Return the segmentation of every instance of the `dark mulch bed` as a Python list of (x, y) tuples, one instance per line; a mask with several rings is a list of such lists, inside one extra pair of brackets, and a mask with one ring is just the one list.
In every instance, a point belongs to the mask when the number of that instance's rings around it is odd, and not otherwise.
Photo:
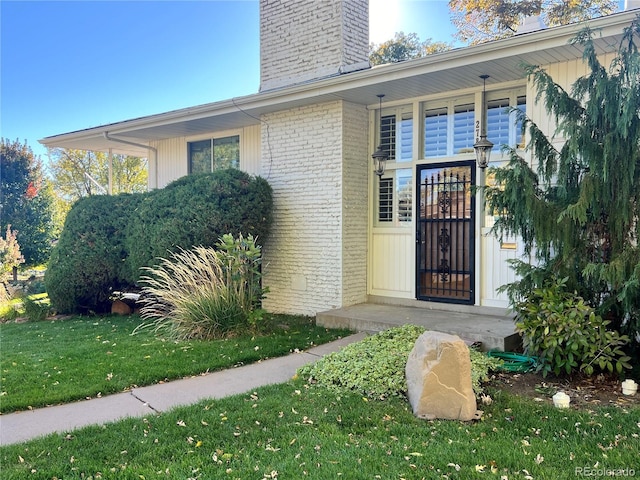
[(552, 404), (552, 396), (559, 391), (565, 392), (571, 399), (571, 407), (576, 408), (588, 408), (596, 406), (640, 406), (640, 391), (632, 396), (622, 395), (621, 380), (615, 375), (594, 375), (590, 377), (582, 375), (575, 375), (569, 378), (549, 376), (545, 378), (540, 374), (532, 373), (500, 373), (495, 374), (491, 381), (492, 386), (516, 395), (529, 397), (537, 401)]

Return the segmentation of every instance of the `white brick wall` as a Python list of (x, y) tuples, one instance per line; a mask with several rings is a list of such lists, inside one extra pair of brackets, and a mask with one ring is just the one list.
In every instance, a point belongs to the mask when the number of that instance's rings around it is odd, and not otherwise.
[(343, 129), (342, 142), (343, 148), (342, 199), (342, 236), (343, 260), (342, 271), (343, 279), (342, 306), (346, 306), (365, 302), (367, 297), (367, 256), (368, 234), (368, 173), (371, 169), (369, 164), (371, 159), (368, 153), (368, 113), (365, 107), (359, 105), (344, 103), (343, 108)]
[(260, 0), (260, 23), (261, 91), (268, 90), (340, 73), (344, 67), (368, 61), (368, 0)]
[[(264, 245), (265, 285), (271, 289), (263, 305), (270, 311), (313, 315), (317, 312), (344, 305), (346, 301), (363, 301), (366, 297), (367, 193), (366, 179), (367, 169), (361, 158), (367, 156), (367, 116), (365, 108), (336, 101), (265, 115), (262, 133), (263, 162), (261, 175), (269, 180), (274, 192), (274, 222), (270, 237)], [(353, 145), (346, 145), (346, 140), (353, 141)]]

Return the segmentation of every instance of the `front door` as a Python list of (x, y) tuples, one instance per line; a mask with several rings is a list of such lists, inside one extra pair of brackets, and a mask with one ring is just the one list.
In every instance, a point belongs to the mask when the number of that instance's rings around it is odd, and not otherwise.
[(457, 162), (417, 166), (418, 202), (416, 241), (417, 268), (416, 293), (418, 299), (423, 300), (456, 303), (474, 304), (475, 200), (471, 190), (475, 183), (475, 162)]

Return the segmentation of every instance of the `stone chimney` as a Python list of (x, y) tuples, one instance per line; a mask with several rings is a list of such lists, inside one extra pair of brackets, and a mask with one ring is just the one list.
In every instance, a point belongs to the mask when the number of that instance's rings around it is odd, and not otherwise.
[(547, 27), (541, 15), (531, 15), (523, 18), (518, 27), (515, 34), (517, 35), (546, 29)]
[(370, 68), (368, 57), (369, 39), (368, 0), (260, 0), (260, 67), (261, 80), (260, 91), (266, 91), (363, 69)]
[(639, 9), (640, 7), (640, 0), (625, 0), (624, 5), (624, 9), (625, 11)]

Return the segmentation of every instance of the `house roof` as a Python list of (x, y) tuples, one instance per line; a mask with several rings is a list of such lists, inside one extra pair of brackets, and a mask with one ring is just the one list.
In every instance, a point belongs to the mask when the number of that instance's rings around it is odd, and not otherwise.
[[(491, 84), (522, 80), (525, 76), (521, 64), (543, 65), (582, 58), (582, 48), (568, 43), (586, 24), (580, 23), (546, 29), (474, 46), (455, 49), (414, 60), (379, 66), (368, 69), (312, 81), (283, 88), (143, 117), (44, 138), (39, 142), (49, 147), (105, 151), (111, 148), (113, 152), (139, 156), (148, 156), (147, 144), (151, 141), (243, 127), (258, 124), (262, 114), (334, 100), (342, 100), (364, 105), (376, 106), (377, 94), (385, 94), (385, 103), (467, 88), (477, 88), (480, 84), (479, 75), (490, 74), (487, 90)], [(637, 12), (627, 11), (591, 20), (587, 23), (591, 28), (600, 30), (594, 38), (598, 53), (617, 52), (623, 30), (635, 17)]]

